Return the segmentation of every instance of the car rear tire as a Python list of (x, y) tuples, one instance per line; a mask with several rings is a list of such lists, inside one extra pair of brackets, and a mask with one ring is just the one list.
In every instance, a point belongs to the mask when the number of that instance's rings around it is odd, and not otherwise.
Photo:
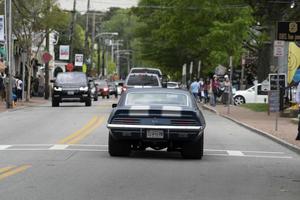
[(85, 102), (85, 106), (89, 106), (87, 107), (91, 106), (92, 102), (91, 104), (91, 99), (90, 99)]
[(234, 98), (234, 105), (238, 105), (245, 104), (245, 98), (242, 96), (237, 96), (235, 97)]
[(59, 102), (54, 100), (52, 100), (52, 107), (59, 107)]
[(131, 150), (131, 144), (129, 142), (121, 140), (115, 140), (111, 134), (109, 134), (109, 139), (108, 143), (109, 152), (110, 156), (128, 156), (130, 154)]
[(203, 155), (204, 147), (204, 132), (201, 137), (197, 140), (193, 142), (188, 143), (184, 145), (182, 150), (181, 153), (182, 157), (186, 159), (202, 159)]

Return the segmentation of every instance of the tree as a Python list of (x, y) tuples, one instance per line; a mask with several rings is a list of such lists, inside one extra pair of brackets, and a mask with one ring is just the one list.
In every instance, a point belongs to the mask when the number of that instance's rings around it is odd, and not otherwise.
[(26, 100), (28, 101), (30, 97), (31, 80), (32, 66), (34, 62), (32, 62), (32, 47), (34, 44), (38, 47), (36, 53), (33, 57), (35, 59), (45, 38), (48, 34), (54, 30), (64, 27), (67, 22), (68, 18), (66, 14), (58, 7), (55, 0), (27, 0), (26, 2), (22, 0), (13, 0), (13, 32), (17, 39), (18, 43), (22, 49), (27, 52), (27, 60), (26, 64), (27, 68), (27, 93)]

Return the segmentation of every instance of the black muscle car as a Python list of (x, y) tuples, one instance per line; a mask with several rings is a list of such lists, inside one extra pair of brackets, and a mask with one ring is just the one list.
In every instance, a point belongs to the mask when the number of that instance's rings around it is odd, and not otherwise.
[(203, 146), (205, 121), (201, 111), (199, 109), (194, 98), (188, 91), (163, 88), (132, 88), (124, 92), (119, 100), (118, 104), (113, 104), (113, 109), (108, 120), (107, 127), (109, 130), (109, 154), (112, 156), (126, 156), (130, 154), (131, 150), (144, 150), (149, 147), (156, 150), (160, 150), (165, 148), (169, 151), (180, 151), (184, 158), (196, 158), (201, 159), (203, 155)]

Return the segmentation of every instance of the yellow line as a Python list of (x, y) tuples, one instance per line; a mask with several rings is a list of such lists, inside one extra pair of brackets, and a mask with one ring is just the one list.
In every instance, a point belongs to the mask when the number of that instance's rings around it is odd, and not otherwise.
[(60, 144), (67, 144), (68, 142), (69, 141), (73, 139), (84, 132), (85, 130), (94, 125), (94, 122), (95, 124), (98, 118), (97, 116), (94, 116), (84, 127), (77, 131), (67, 137), (63, 139), (58, 142)]
[(80, 142), (78, 141), (80, 141), (86, 137), (102, 124), (104, 121), (104, 117), (100, 117), (95, 124), (87, 129), (75, 138), (74, 138), (67, 143), (70, 144), (75, 144)]
[(5, 173), (5, 172), (10, 170), (11, 169), (15, 167), (13, 166), (7, 166), (9, 167), (0, 168), (0, 174)]
[(24, 171), (31, 167), (31, 165), (22, 165), (22, 166), (14, 168), (5, 172), (5, 173), (0, 174), (0, 180), (1, 180), (8, 177)]

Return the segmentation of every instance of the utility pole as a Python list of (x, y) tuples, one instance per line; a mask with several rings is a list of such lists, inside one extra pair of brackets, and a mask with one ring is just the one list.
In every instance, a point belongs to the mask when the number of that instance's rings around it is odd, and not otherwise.
[(6, 42), (6, 49), (8, 49), (8, 53), (7, 57), (8, 61), (8, 68), (9, 70), (7, 75), (6, 84), (8, 86), (7, 93), (6, 107), (8, 108), (12, 108), (13, 107), (12, 102), (12, 78), (12, 68), (13, 68), (12, 64), (13, 64), (12, 60), (13, 56), (12, 37), (12, 17), (11, 15), (12, 11), (11, 0), (6, 0), (5, 3), (5, 18)]
[(76, 25), (75, 21), (76, 23), (76, 0), (74, 0), (73, 6), (72, 17), (71, 27), (70, 34), (70, 49), (69, 62), (72, 63), (73, 63), (74, 59), (73, 53), (74, 47), (73, 43), (74, 37), (75, 23)]
[(87, 74), (89, 77), (90, 73), (90, 62), (89, 64), (90, 60), (88, 63), (88, 59), (90, 59), (90, 55), (88, 55), (89, 53), (88, 41), (89, 29), (89, 18), (90, 4), (90, 0), (88, 0), (87, 5), (86, 19), (85, 36), (85, 42), (84, 57), (84, 61), (86, 62), (84, 62), (87, 66)]
[[(49, 98), (49, 62), (48, 60), (45, 64), (45, 95), (44, 97), (47, 101)], [(46, 28), (46, 51), (49, 52), (49, 30), (50, 29)], [(47, 0), (47, 11), (49, 11), (51, 6), (50, 4), (50, 0)]]
[(93, 14), (92, 29), (92, 43), (91, 47), (90, 60), (91, 66), (89, 71), (89, 75), (91, 75), (91, 69), (93, 66), (93, 54), (94, 50), (95, 38), (95, 27), (96, 23), (95, 21), (96, 15), (95, 11)]

